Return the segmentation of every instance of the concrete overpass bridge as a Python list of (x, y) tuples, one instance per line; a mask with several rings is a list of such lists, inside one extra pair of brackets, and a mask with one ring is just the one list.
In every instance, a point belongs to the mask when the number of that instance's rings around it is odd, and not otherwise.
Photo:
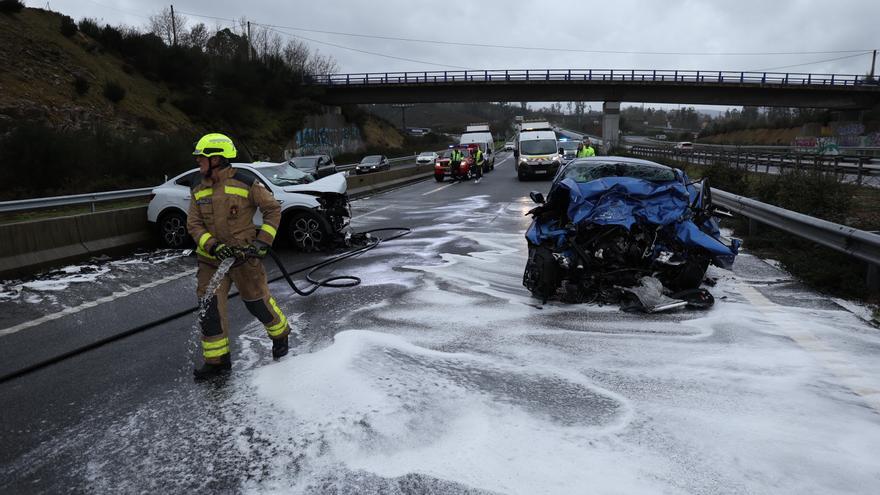
[(754, 72), (611, 69), (543, 69), (539, 70), (482, 70), (337, 74), (316, 76), (307, 84), (318, 89), (316, 98), (326, 105), (409, 103), (559, 101), (604, 101), (603, 139), (616, 144), (620, 102), (760, 106), (825, 108), (835, 110), (860, 110), (880, 108), (880, 84), (864, 75)]

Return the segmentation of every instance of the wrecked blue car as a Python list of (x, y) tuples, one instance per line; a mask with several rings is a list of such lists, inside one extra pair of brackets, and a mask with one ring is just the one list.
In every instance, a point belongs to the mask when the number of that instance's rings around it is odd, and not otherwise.
[(522, 283), (534, 296), (545, 301), (557, 297), (566, 302), (621, 303), (623, 308), (652, 312), (684, 306), (709, 307), (713, 301), (711, 294), (701, 288), (709, 263), (730, 270), (739, 248), (739, 239), (726, 241), (721, 237), (716, 216), (723, 213), (712, 205), (708, 181), (691, 182), (683, 171), (645, 160), (620, 157), (593, 157), (572, 160), (557, 173), (546, 200), (541, 193), (533, 192), (530, 197), (539, 205), (528, 213), (534, 220), (526, 232), (529, 254)]

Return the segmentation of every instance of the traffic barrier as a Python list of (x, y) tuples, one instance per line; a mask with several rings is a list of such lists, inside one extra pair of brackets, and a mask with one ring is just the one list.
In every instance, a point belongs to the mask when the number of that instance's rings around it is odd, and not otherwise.
[(88, 256), (150, 242), (152, 238), (146, 219), (146, 206), (109, 211), (0, 225), (0, 236), (4, 241), (0, 246), (0, 276), (6, 278), (31, 273), (38, 269), (64, 262), (84, 258)]

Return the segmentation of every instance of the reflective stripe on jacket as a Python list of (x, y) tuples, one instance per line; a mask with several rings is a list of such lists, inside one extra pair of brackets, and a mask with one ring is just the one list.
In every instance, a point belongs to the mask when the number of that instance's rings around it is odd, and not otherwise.
[[(201, 260), (217, 265), (217, 260), (209, 254), (215, 245), (222, 243), (236, 247), (247, 247), (256, 239), (271, 245), (274, 239), (281, 221), (281, 206), (268, 189), (251, 175), (230, 167), (214, 171), (215, 179), (205, 179), (192, 189), (192, 198), (188, 214), (187, 229), (197, 245), (196, 250)], [(258, 209), (262, 212), (263, 224), (258, 230), (252, 218)]]

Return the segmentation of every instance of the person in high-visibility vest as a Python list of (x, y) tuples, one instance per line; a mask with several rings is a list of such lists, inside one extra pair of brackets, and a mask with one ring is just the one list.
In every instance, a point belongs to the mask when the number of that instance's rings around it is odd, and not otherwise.
[[(197, 294), (200, 299), (205, 297), (208, 286), (222, 260), (229, 258), (239, 258), (220, 282), (199, 318), (204, 365), (194, 370), (195, 379), (201, 380), (229, 372), (231, 368), (229, 332), (226, 314), (228, 292), (232, 283), (236, 285), (246, 308), (263, 324), (272, 342), (272, 357), (277, 360), (288, 353), (289, 322), (270, 293), (261, 258), (266, 255), (275, 237), (281, 221), (281, 206), (270, 191), (251, 174), (244, 173), (230, 166), (229, 160), (238, 155), (231, 139), (223, 134), (214, 133), (206, 135), (199, 140), (193, 152), (203, 179), (191, 189), (192, 199), (188, 213), (187, 228), (195, 242), (198, 261), (197, 282)], [(262, 213), (262, 225), (258, 228), (252, 221), (257, 209)]]
[(463, 159), (463, 155), (458, 148), (453, 148), (450, 157), (450, 174), (452, 178), (457, 178), (459, 173), (459, 168), (461, 163)]
[(596, 156), (595, 150), (592, 147), (590, 141), (585, 139), (583, 143), (578, 146), (577, 158), (580, 158)]
[(482, 151), (478, 145), (472, 145), (468, 147), (468, 149), (474, 159), (474, 166), (476, 177), (475, 182), (479, 182), (482, 177), (482, 172), (485, 161)]

